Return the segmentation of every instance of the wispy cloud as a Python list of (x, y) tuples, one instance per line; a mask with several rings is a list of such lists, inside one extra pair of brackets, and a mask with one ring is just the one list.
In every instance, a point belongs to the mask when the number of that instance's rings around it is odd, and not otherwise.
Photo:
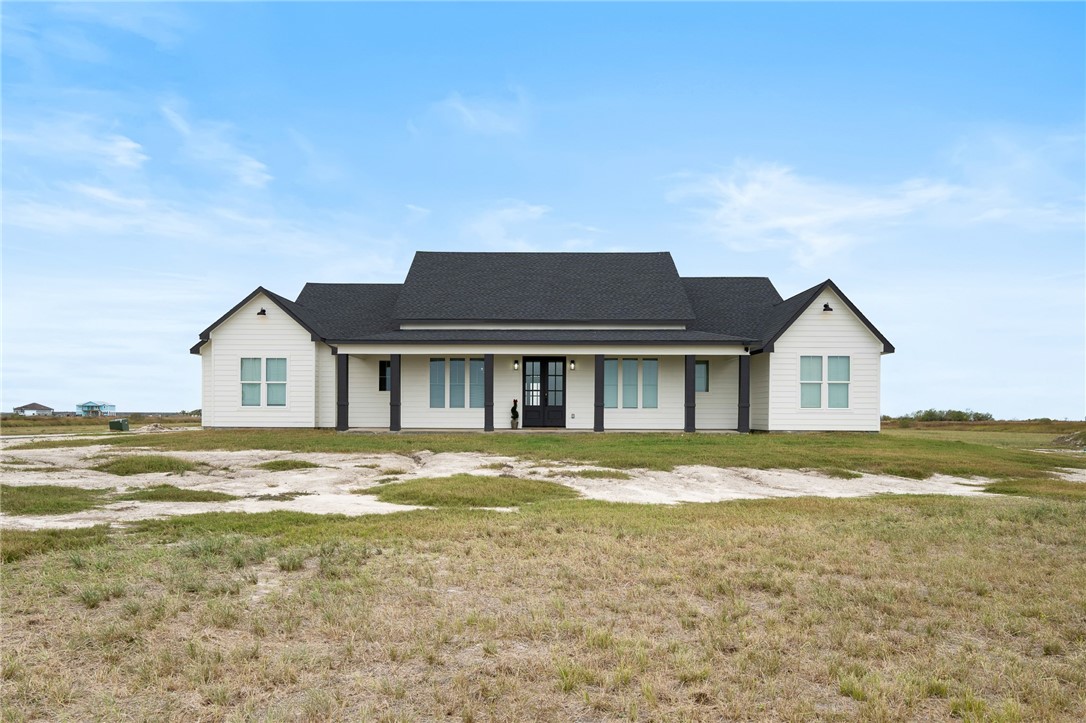
[(515, 87), (511, 89), (511, 97), (498, 97), (466, 96), (454, 91), (433, 106), (433, 111), (442, 118), (470, 132), (485, 135), (500, 135), (521, 133), (526, 129), (530, 114), (530, 104), (526, 93), (520, 88)]
[(67, 161), (89, 161), (123, 168), (138, 169), (149, 159), (142, 145), (127, 136), (106, 130), (104, 121), (89, 115), (68, 115), (36, 120), (21, 126), (18, 121), (8, 121), (16, 125), (4, 127), (3, 138), (6, 152), (24, 153), (40, 157), (46, 156)]
[(99, 25), (133, 34), (150, 41), (160, 48), (170, 49), (180, 44), (184, 31), (191, 27), (190, 19), (176, 7), (162, 4), (134, 3), (62, 3), (53, 7), (53, 11), (57, 16), (73, 21)]
[(552, 210), (545, 205), (531, 204), (518, 200), (508, 200), (495, 207), (478, 214), (467, 222), (463, 229), (463, 235), (470, 240), (480, 242), (486, 247), (494, 250), (513, 251), (527, 251), (536, 250), (536, 246), (527, 239), (524, 230), (524, 226), (541, 220)]
[[(738, 251), (785, 250), (800, 264), (808, 265), (885, 234), (888, 229), (906, 224), (945, 228), (958, 228), (989, 223), (1016, 224), (1033, 229), (1083, 225), (1082, 199), (1066, 173), (1055, 172), (1052, 161), (1035, 150), (1014, 146), (1002, 161), (990, 152), (973, 157), (977, 150), (972, 143), (955, 150), (957, 168), (947, 169), (954, 181), (937, 178), (915, 178), (880, 186), (865, 186), (798, 174), (793, 168), (778, 163), (740, 161), (724, 172), (711, 174), (686, 174), (666, 196), (672, 202), (688, 206), (700, 221), (699, 229)], [(1074, 141), (1055, 145), (1064, 153), (1076, 147)], [(1024, 178), (1025, 170), (1031, 168), (1031, 178)]]
[(168, 122), (182, 137), (186, 154), (199, 164), (230, 176), (243, 185), (255, 188), (262, 188), (274, 178), (264, 163), (238, 149), (229, 138), (235, 131), (230, 124), (206, 121), (191, 122), (183, 116), (182, 103), (175, 99), (162, 104), (160, 110)]

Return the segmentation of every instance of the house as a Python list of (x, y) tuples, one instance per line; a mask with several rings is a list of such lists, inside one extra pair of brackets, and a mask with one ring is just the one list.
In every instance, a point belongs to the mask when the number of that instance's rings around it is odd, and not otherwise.
[(294, 301), (259, 287), (202, 332), (191, 353), (201, 356), (203, 425), (209, 427), (288, 427), (491, 430), (509, 425), (510, 408), (517, 399), (522, 426), (599, 430), (880, 430), (880, 361), (895, 348), (830, 279), (784, 300), (768, 279), (749, 277), (680, 278), (670, 253), (417, 253), (403, 284), (308, 283)]
[(115, 405), (99, 401), (91, 401), (76, 405), (76, 416), (92, 417), (109, 416), (114, 416), (116, 413)]
[(54, 409), (38, 403), (37, 402), (13, 408), (14, 414), (22, 416), (52, 416)]

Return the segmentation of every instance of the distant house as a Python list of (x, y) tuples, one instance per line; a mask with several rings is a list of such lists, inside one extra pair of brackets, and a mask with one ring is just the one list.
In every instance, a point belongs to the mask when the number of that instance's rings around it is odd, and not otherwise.
[(14, 408), (14, 413), (23, 416), (50, 416), (55, 411), (51, 408), (38, 403), (32, 403)]
[(202, 357), (202, 424), (208, 427), (304, 427), (491, 430), (512, 417), (510, 406), (516, 399), (522, 426), (596, 430), (832, 430), (879, 431), (880, 361), (895, 349), (830, 279), (784, 300), (767, 278), (737, 277), (683, 278), (667, 253), (418, 253), (403, 284), (307, 284), (294, 302), (259, 287), (201, 333), (191, 352)]
[(84, 403), (76, 405), (76, 415), (86, 417), (114, 416), (116, 413), (116, 409), (115, 405), (99, 401), (89, 401)]

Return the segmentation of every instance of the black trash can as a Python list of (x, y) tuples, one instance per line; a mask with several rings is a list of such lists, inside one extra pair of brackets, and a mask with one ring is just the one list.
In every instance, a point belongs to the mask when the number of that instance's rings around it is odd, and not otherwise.
[(109, 429), (112, 431), (129, 431), (129, 423), (127, 418), (118, 419), (109, 421)]

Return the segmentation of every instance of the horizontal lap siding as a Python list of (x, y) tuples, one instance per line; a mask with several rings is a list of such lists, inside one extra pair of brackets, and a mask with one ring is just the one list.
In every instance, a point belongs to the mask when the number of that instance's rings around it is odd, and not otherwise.
[(448, 408), (449, 386), (448, 382), (449, 370), (449, 357), (445, 357), (445, 408), (429, 408), (430, 392), (429, 356), (401, 356), (401, 375), (402, 393), (401, 423), (403, 428), (474, 429), (482, 429), (484, 425), (484, 407), (472, 408), (467, 406), (470, 402), (470, 375), (465, 363), (465, 408)]
[[(882, 344), (831, 290), (825, 290), (775, 343), (770, 366), (770, 430), (813, 430), (878, 431), (880, 427), (880, 367)], [(845, 355), (850, 357), (851, 373), (849, 393), (850, 409), (805, 409), (800, 407), (800, 385), (799, 374), (800, 358), (804, 355)], [(822, 310), (827, 302), (834, 309), (830, 313)], [(823, 384), (823, 406), (827, 390)]]
[(696, 428), (709, 430), (724, 429), (736, 429), (738, 425), (738, 375), (739, 363), (737, 357), (696, 357), (700, 361), (708, 361), (709, 377), (708, 391), (695, 393), (696, 415)]
[[(212, 349), (211, 376), (212, 421), (204, 420), (204, 426), (237, 427), (313, 427), (316, 419), (316, 371), (314, 344), (310, 334), (268, 298), (259, 295), (211, 332)], [(265, 370), (262, 362), (262, 406), (241, 407), (240, 361), (242, 357), (287, 358), (287, 407), (268, 407), (263, 404), (266, 396)], [(261, 308), (266, 309), (266, 315), (256, 315)]]
[(759, 430), (770, 430), (769, 407), (769, 388), (770, 370), (773, 355), (768, 353), (756, 355), (751, 357), (750, 369), (751, 373), (750, 384), (751, 388), (750, 413), (751, 428)]
[[(635, 408), (622, 408), (622, 391), (621, 360), (619, 365), (620, 369), (618, 395), (619, 408), (606, 408), (604, 414), (605, 418), (604, 425), (606, 429), (680, 429), (684, 428), (685, 392), (685, 377), (684, 356), (660, 356), (658, 374), (658, 407), (654, 409)], [(638, 398), (639, 405), (643, 402), (641, 381), (642, 365), (639, 363)]]
[(315, 343), (316, 390), (316, 427), (331, 428), (335, 426), (336, 418), (336, 356), (331, 353), (331, 347), (322, 343)]
[(206, 426), (214, 426), (214, 421), (216, 402), (214, 397), (213, 372), (214, 346), (212, 342), (207, 342), (201, 348), (201, 425)]
[(380, 361), (389, 359), (388, 357), (374, 356), (357, 357), (351, 355), (348, 364), (349, 393), (348, 426), (353, 427), (380, 428), (388, 428), (390, 423), (390, 392), (379, 390)]

